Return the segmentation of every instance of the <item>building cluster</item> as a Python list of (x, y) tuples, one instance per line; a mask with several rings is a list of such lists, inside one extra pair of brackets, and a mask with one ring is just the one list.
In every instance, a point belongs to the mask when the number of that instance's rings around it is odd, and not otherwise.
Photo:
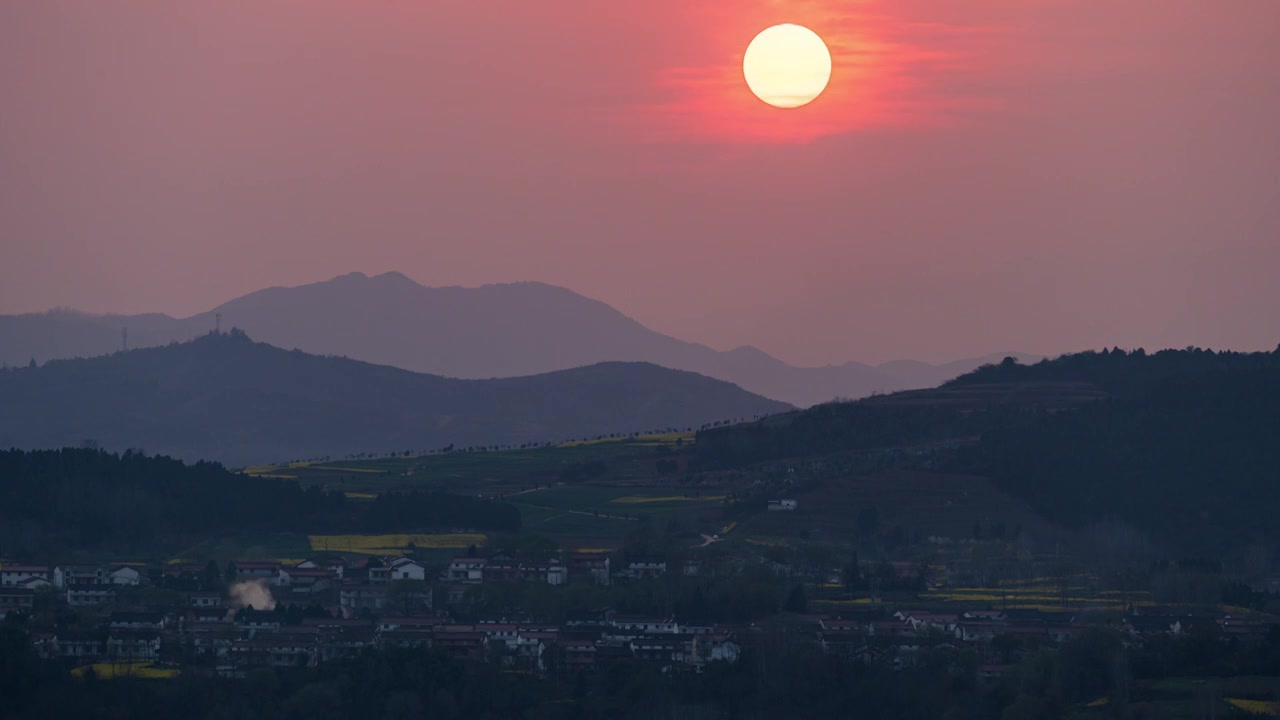
[[(316, 559), (293, 564), (264, 561), (235, 561), (219, 577), (217, 590), (198, 589), (209, 572), (209, 565), (176, 563), (153, 569), (138, 565), (104, 566), (7, 565), (0, 572), (0, 618), (12, 612), (30, 614), (41, 605), (62, 604), (78, 608), (83, 621), (71, 627), (31, 625), (33, 641), (41, 656), (87, 664), (101, 662), (158, 662), (209, 668), (233, 677), (256, 667), (305, 667), (351, 656), (368, 648), (435, 647), (461, 658), (492, 661), (541, 673), (557, 661), (567, 668), (588, 669), (605, 660), (627, 657), (697, 672), (708, 662), (737, 660), (738, 649), (729, 630), (710, 626), (681, 626), (673, 619), (624, 617), (608, 612), (556, 626), (495, 617), (464, 624), (433, 608), (433, 585), (447, 590), (452, 602), (461, 602), (466, 590), (485, 583), (536, 582), (559, 585), (571, 580), (607, 585), (621, 578), (653, 576), (667, 572), (664, 559), (634, 558), (615, 571), (607, 554), (577, 554), (560, 561), (520, 562), (506, 556), (454, 558), (438, 576), (409, 556), (371, 560)], [(150, 583), (169, 589), (167, 606), (122, 591)], [(279, 604), (297, 609), (295, 614), (267, 611)]]
[[(993, 681), (1035, 648), (1058, 646), (1095, 627), (1122, 632), (1134, 641), (1192, 633), (1226, 639), (1262, 638), (1274, 629), (1278, 619), (1256, 615), (1241, 617), (1214, 610), (1136, 606), (1123, 615), (1025, 609), (942, 612), (876, 607), (845, 615), (784, 615), (749, 626), (697, 625), (669, 617), (632, 617), (606, 610), (556, 625), (503, 617), (480, 617), (464, 623), (442, 608), (467, 607), (467, 590), (490, 583), (611, 583), (668, 573), (666, 560), (634, 556), (615, 564), (608, 554), (578, 554), (543, 562), (518, 561), (506, 556), (453, 558), (438, 574), (411, 557), (352, 560), (329, 558), (293, 563), (236, 561), (210, 581), (216, 566), (178, 563), (150, 569), (137, 565), (8, 565), (0, 569), (0, 618), (10, 613), (32, 614), (56, 604), (75, 608), (79, 622), (58, 625), (48, 618), (28, 623), (36, 647), (45, 658), (62, 658), (80, 664), (108, 661), (160, 662), (210, 669), (233, 677), (256, 667), (303, 667), (352, 656), (369, 648), (431, 647), (462, 658), (539, 672), (555, 668), (586, 670), (623, 658), (653, 663), (669, 671), (700, 671), (707, 663), (737, 660), (742, 648), (755, 646), (776, 630), (817, 645), (822, 651), (878, 665), (909, 668), (932, 651), (974, 650), (981, 663), (980, 678)], [(692, 561), (672, 571), (695, 575), (703, 569)], [(133, 587), (152, 583), (167, 592), (128, 592)]]
[(981, 610), (946, 613), (900, 609), (888, 615), (876, 610), (838, 617), (810, 617), (806, 627), (825, 652), (851, 657), (870, 664), (886, 664), (898, 668), (912, 666), (930, 649), (974, 649), (984, 662), (979, 673), (986, 680), (998, 679), (1027, 653), (1043, 647), (1061, 646), (1083, 633), (1100, 628), (1120, 632), (1136, 644), (1160, 636), (1176, 636), (1192, 632), (1221, 639), (1263, 638), (1280, 623), (1280, 618), (1242, 618), (1211, 609), (1195, 610), (1179, 607), (1136, 606), (1121, 617), (1035, 609)]

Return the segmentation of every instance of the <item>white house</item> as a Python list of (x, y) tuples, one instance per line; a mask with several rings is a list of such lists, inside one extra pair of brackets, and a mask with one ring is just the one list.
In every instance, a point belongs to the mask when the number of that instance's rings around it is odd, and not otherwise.
[(108, 580), (112, 585), (135, 586), (141, 584), (142, 575), (137, 568), (127, 566), (121, 566), (108, 573)]
[(411, 580), (424, 581), (426, 575), (425, 568), (415, 560), (408, 558), (401, 557), (391, 562), (388, 568), (388, 581), (393, 582)]
[(471, 584), (483, 582), (484, 570), (486, 563), (486, 559), (465, 557), (463, 558), (454, 558), (445, 573), (444, 579), (451, 582), (458, 582)]
[(53, 573), (53, 584), (60, 588), (64, 588), (73, 585), (91, 585), (104, 584), (108, 583), (106, 570), (100, 566), (86, 565), (61, 565), (54, 568)]
[(798, 501), (794, 499), (781, 499), (768, 501), (768, 511), (795, 511), (798, 507)]
[(52, 587), (52, 583), (47, 579), (42, 577), (34, 576), (18, 583), (16, 587), (32, 590), (40, 590)]
[(235, 561), (233, 565), (237, 576), (244, 578), (265, 578), (272, 584), (279, 584), (280, 563), (274, 562), (250, 561)]
[(41, 578), (45, 580), (52, 580), (49, 566), (23, 565), (5, 565), (0, 571), (0, 586), (12, 587), (18, 585), (31, 578)]
[(655, 578), (666, 574), (667, 570), (667, 564), (665, 560), (654, 558), (643, 558), (631, 560), (628, 564), (628, 572), (632, 578)]
[(616, 629), (651, 634), (669, 634), (678, 632), (678, 625), (673, 618), (664, 618), (641, 616), (623, 616), (619, 615), (614, 618), (610, 625)]

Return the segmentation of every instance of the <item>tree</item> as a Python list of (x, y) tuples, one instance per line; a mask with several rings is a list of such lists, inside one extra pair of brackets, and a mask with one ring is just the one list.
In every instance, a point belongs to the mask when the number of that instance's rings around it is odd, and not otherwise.
[(803, 584), (797, 584), (791, 591), (784, 605), (783, 609), (788, 612), (801, 613), (807, 612), (807, 601)]

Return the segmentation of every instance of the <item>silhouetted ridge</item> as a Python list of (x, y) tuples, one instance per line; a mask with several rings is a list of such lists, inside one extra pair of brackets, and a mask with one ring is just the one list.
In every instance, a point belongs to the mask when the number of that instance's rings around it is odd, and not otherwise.
[(187, 341), (213, 331), (221, 314), (222, 329), (234, 325), (273, 345), (323, 355), (335, 355), (450, 377), (485, 378), (531, 375), (610, 361), (642, 361), (722, 379), (764, 396), (806, 406), (841, 397), (861, 397), (876, 392), (935, 386), (990, 359), (980, 358), (942, 365), (906, 361), (873, 366), (856, 363), (812, 368), (795, 368), (750, 345), (724, 352), (657, 333), (606, 304), (566, 289), (538, 282), (519, 282), (473, 287), (424, 287), (397, 271), (370, 276), (357, 272), (298, 287), (274, 287), (256, 291), (190, 318), (177, 319), (161, 315), (99, 316), (66, 313), (0, 316), (0, 363), (25, 365), (33, 356), (40, 363), (54, 358), (91, 357), (120, 350), (125, 327), (132, 349)]
[(89, 359), (53, 361), (40, 368), (0, 371), (0, 447), (53, 448), (94, 440), (110, 450), (137, 447), (185, 459), (215, 459), (234, 464), (363, 452), (426, 451), (450, 445), (465, 447), (557, 441), (601, 434), (690, 427), (782, 411), (790, 408), (722, 381), (644, 363), (609, 363), (531, 376), (490, 380), (458, 380), (338, 357), (323, 357), (255, 342), (239, 330), (223, 334), (207, 334), (190, 342), (137, 350)]

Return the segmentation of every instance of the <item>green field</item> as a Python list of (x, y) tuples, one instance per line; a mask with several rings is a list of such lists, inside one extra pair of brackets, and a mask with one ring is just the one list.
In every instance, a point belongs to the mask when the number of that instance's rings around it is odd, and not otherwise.
[(669, 486), (650, 487), (585, 485), (581, 486), (557, 486), (524, 492), (507, 499), (521, 509), (525, 530), (553, 537), (563, 547), (573, 549), (597, 549), (617, 547), (642, 518), (660, 524), (674, 521), (690, 531), (716, 532), (720, 524), (721, 495), (715, 494), (701, 497), (677, 495)]
[(608, 471), (599, 480), (611, 482), (649, 482), (656, 476), (655, 461), (670, 458), (693, 442), (692, 432), (607, 439), (553, 446), (485, 452), (459, 451), (419, 456), (295, 463), (244, 468), (242, 472), (257, 476), (296, 479), (304, 485), (319, 485), (348, 492), (369, 492), (430, 488), (466, 493), (505, 494), (557, 482), (564, 467), (578, 463), (605, 463)]

